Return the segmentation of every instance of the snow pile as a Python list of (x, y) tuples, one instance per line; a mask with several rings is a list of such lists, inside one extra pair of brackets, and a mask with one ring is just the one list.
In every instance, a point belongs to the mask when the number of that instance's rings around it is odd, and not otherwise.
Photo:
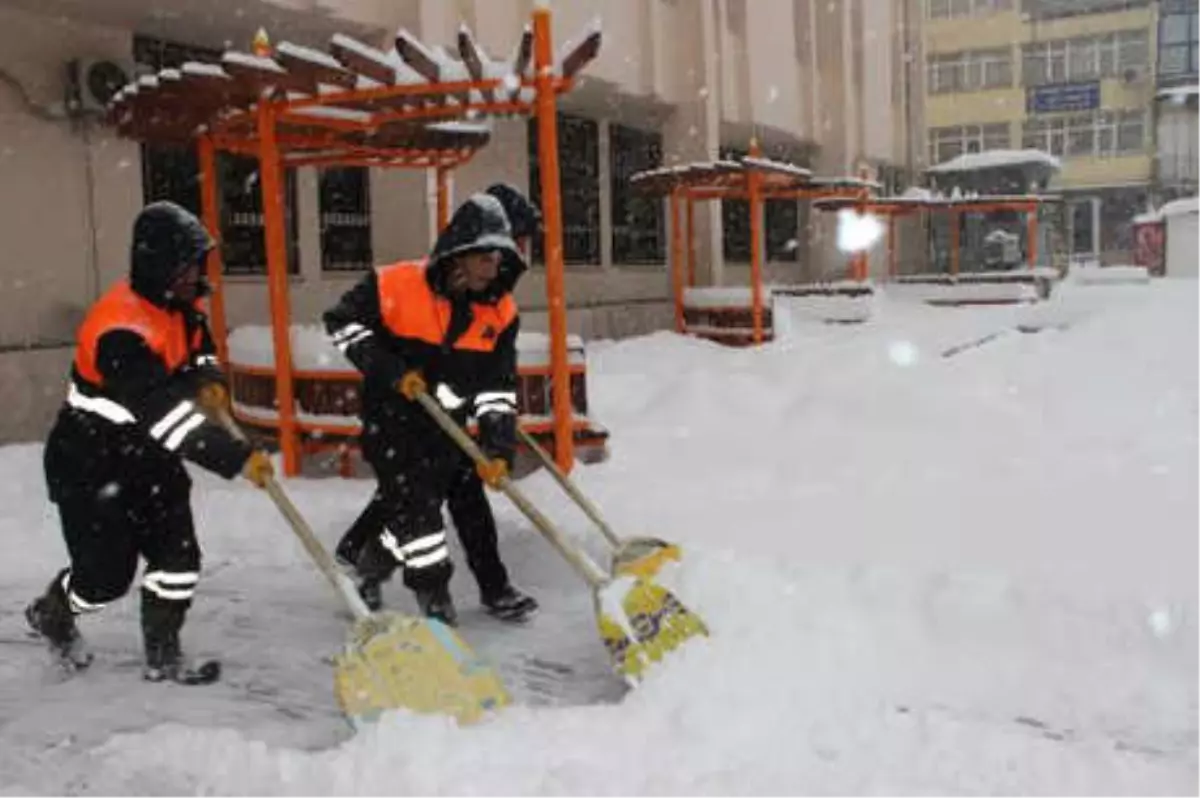
[[(949, 346), (1018, 327), (1025, 307), (938, 309), (881, 297), (871, 326), (803, 325), (788, 339), (754, 349), (733, 349), (668, 333), (588, 345), (591, 405), (614, 435), (614, 457), (576, 475), (622, 535), (652, 534), (681, 542), (685, 559), (664, 581), (708, 622), (714, 635), (674, 656), (633, 693), (607, 672), (587, 590), (506, 500), (495, 499), (503, 549), (514, 578), (542, 599), (543, 610), (527, 627), (502, 627), (476, 610), (472, 578), (460, 565), (453, 584), (467, 641), (500, 667), (519, 704), (480, 726), (461, 730), (440, 719), (395, 715), (351, 738), (334, 707), (327, 662), (348, 627), (330, 593), (259, 491), (197, 473), (196, 508), (207, 564), (185, 639), (196, 651), (224, 653), (228, 677), (212, 689), (178, 690), (137, 680), (136, 601), (126, 600), (86, 624), (101, 659), (87, 677), (60, 684), (47, 674), (41, 650), (23, 642), (19, 609), (63, 561), (62, 545), (38, 476), (40, 447), (0, 449), (0, 534), (19, 555), (0, 559), (0, 718), (0, 772), (7, 791), (82, 794), (729, 794), (797, 793), (1178, 794), (1195, 790), (1197, 763), (1197, 295), (1190, 285), (1156, 281), (1147, 286), (1063, 286), (1061, 317), (1042, 319), (1038, 334), (1009, 333), (948, 360), (938, 354)], [(365, 481), (289, 480), (285, 487), (328, 545), (363, 507), (373, 485)], [(597, 557), (603, 550), (544, 473), (523, 480), (520, 487)], [(414, 606), (405, 589), (392, 583), (385, 599), (402, 612)]]
[[(685, 307), (700, 309), (742, 308), (751, 308), (753, 301), (753, 289), (748, 286), (719, 286), (715, 287), (685, 287), (683, 300)], [(764, 306), (769, 303), (773, 286), (769, 284), (763, 284), (761, 288), (761, 300)]]
[(796, 325), (812, 322), (833, 323), (857, 323), (867, 321), (873, 315), (874, 301), (874, 291), (858, 294), (839, 293), (834, 287), (827, 294), (789, 295), (785, 293), (775, 293), (772, 297), (772, 315), (774, 332), (777, 338), (783, 338), (791, 334)]
[(1150, 273), (1145, 267), (1128, 265), (1108, 266), (1080, 266), (1072, 267), (1070, 275), (1077, 284), (1082, 285), (1121, 284), (1145, 284), (1150, 282)]
[(893, 281), (884, 286), (883, 291), (892, 298), (936, 304), (1003, 303), (1007, 304), (1038, 301), (1039, 297), (1038, 287), (1033, 283), (1014, 280), (991, 282), (974, 282), (967, 280), (959, 282), (921, 282)]

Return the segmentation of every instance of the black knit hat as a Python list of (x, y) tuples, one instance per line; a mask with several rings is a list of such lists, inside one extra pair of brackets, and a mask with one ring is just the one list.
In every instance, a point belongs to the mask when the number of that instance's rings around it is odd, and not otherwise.
[(539, 232), (542, 217), (539, 209), (529, 201), (526, 196), (509, 184), (505, 183), (495, 183), (488, 187), (484, 192), (497, 198), (502, 204), (511, 224), (513, 238), (520, 238), (531, 237)]

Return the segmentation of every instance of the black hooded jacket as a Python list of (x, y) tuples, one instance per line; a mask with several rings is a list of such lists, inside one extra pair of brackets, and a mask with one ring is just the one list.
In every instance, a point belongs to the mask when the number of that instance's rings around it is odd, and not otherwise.
[[(91, 461), (98, 475), (107, 470), (117, 477), (135, 470), (153, 478), (154, 473), (177, 473), (180, 456), (228, 478), (239, 473), (251, 448), (199, 413), (192, 400), (203, 383), (223, 380), (204, 312), (171, 296), (169, 287), (182, 268), (200, 261), (214, 244), (201, 223), (193, 215), (173, 203), (157, 202), (145, 207), (134, 223), (129, 279), (115, 285), (91, 308), (80, 329), (68, 398), (51, 435), (50, 445)], [(176, 353), (178, 362), (171, 362), (153, 348), (154, 329), (183, 323), (186, 350)], [(70, 490), (91, 468), (87, 462), (60, 467), (61, 479), (50, 473), (52, 495)]]
[[(395, 385), (408, 370), (420, 370), (432, 391), (439, 382), (466, 401), (454, 414), (462, 422), (469, 413), (478, 417), (482, 429), (503, 417), (507, 429), (516, 416), (516, 340), (520, 322), (510, 293), (527, 266), (511, 235), (511, 229), (501, 204), (493, 195), (475, 194), (458, 209), (438, 239), (426, 263), (402, 262), (371, 271), (323, 315), (326, 329), (336, 345), (365, 376), (361, 410), (365, 438), (393, 439), (425, 434), (442, 435), (422, 409), (399, 394)], [(502, 256), (497, 276), (485, 290), (476, 294), (453, 295), (446, 284), (454, 257), (479, 250), (498, 250)], [(437, 332), (438, 341), (396, 334), (387, 324), (385, 310), (395, 303), (412, 306), (445, 303), (450, 309)], [(488, 308), (511, 307), (511, 319), (503, 329), (492, 330), (495, 343), (489, 351), (461, 347), (462, 339)], [(381, 276), (388, 269), (422, 269), (427, 289), (394, 296)]]

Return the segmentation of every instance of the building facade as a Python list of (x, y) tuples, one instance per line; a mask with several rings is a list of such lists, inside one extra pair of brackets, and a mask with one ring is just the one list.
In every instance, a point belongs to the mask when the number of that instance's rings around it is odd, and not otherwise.
[(1060, 158), (1063, 167), (1049, 188), (1064, 195), (1067, 203), (1067, 241), (1072, 258), (1129, 263), (1134, 242), (1130, 220), (1150, 203), (1155, 172), (1154, 143), (1155, 65), (1157, 4), (1151, 0), (927, 0), (924, 32), (928, 91), (926, 111), (930, 163), (941, 163), (960, 154), (995, 149), (1039, 149)]
[[(561, 105), (560, 134), (569, 327), (585, 337), (616, 337), (669, 327), (672, 314), (666, 260), (668, 228), (664, 206), (630, 193), (626, 177), (638, 170), (744, 151), (756, 135), (766, 154), (812, 166), (820, 174), (847, 174), (866, 168), (900, 185), (920, 168), (922, 120), (919, 86), (920, 0), (553, 0), (554, 39), (562, 45), (599, 17), (605, 36), (600, 56)], [(76, 325), (91, 302), (126, 270), (131, 219), (146, 200), (169, 198), (197, 207), (196, 156), (187, 150), (144, 146), (117, 138), (96, 117), (67, 113), (68, 71), (92, 61), (112, 61), (132, 76), (219, 53), (227, 46), (247, 51), (260, 25), (275, 40), (323, 48), (338, 31), (387, 50), (398, 27), (453, 52), (458, 25), (465, 23), (492, 57), (507, 58), (529, 18), (531, 0), (109, 0), (4, 0), (0, 10), (0, 271), (0, 442), (40, 438), (60, 403)], [(415, 172), (303, 168), (287, 174), (292, 312), (297, 323), (311, 323), (372, 264), (422, 255), (432, 241), (435, 191), (431, 175)], [(267, 321), (268, 305), (255, 163), (223, 155), (218, 168), (230, 327)], [(842, 272), (846, 259), (835, 251), (833, 222), (793, 203), (772, 203), (768, 211), (769, 277), (787, 280)], [(745, 207), (712, 203), (696, 208), (698, 276), (703, 283), (744, 285), (749, 248)], [(499, 179), (537, 190), (530, 126), (521, 120), (496, 122), (491, 143), (453, 178), (458, 199)], [(545, 325), (544, 276), (537, 264), (518, 287), (526, 329)]]
[(1200, 165), (1197, 148), (1198, 130), (1198, 95), (1200, 91), (1200, 71), (1198, 67), (1200, 12), (1196, 0), (1160, 0), (1158, 25), (1156, 131), (1157, 148), (1155, 166), (1156, 203), (1197, 194)]

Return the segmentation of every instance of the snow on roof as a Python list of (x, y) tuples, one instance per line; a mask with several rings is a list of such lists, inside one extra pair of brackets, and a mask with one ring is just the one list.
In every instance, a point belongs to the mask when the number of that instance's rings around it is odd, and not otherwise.
[(286, 70), (271, 58), (233, 51), (227, 51), (222, 56), (222, 62), (233, 64), (263, 71), (267, 71), (286, 75)]
[(380, 67), (385, 68), (395, 67), (387, 54), (345, 34), (337, 33), (331, 37), (331, 45), (347, 50), (362, 58), (373, 62)]
[(934, 173), (968, 171), (1009, 166), (1041, 164), (1058, 171), (1062, 165), (1059, 159), (1041, 150), (1031, 149), (1015, 150), (997, 149), (976, 153), (966, 153), (937, 165), (930, 167), (925, 171)]
[(566, 41), (560, 46), (557, 58), (559, 64), (592, 35), (602, 33), (602, 20), (598, 14), (591, 19), (586, 27), (579, 33), (577, 37)]
[[(293, 111), (292, 113), (298, 116), (306, 116), (365, 123), (369, 123), (373, 119), (371, 112), (332, 106), (307, 106)], [(306, 95), (294, 92), (288, 92), (289, 99), (303, 99)]]
[(454, 120), (434, 123), (426, 125), (427, 129), (444, 132), (472, 134), (477, 133), (490, 133), (493, 129), (492, 118), (481, 121), (474, 121)]
[(785, 173), (804, 178), (809, 178), (812, 174), (811, 170), (803, 168), (791, 163), (777, 161), (770, 159), (751, 156), (746, 156), (742, 158), (742, 163), (747, 166), (756, 167), (781, 173)]
[(186, 75), (191, 75), (202, 77), (229, 79), (229, 75), (217, 64), (204, 62), (188, 61), (183, 64), (181, 68), (182, 73)]
[(299, 60), (306, 61), (312, 64), (341, 72), (345, 69), (336, 59), (324, 52), (311, 48), (285, 41), (280, 43), (275, 49), (277, 53)]
[(1167, 203), (1159, 209), (1159, 214), (1164, 218), (1179, 216), (1200, 212), (1200, 197), (1194, 196), (1190, 197), (1177, 199)]

